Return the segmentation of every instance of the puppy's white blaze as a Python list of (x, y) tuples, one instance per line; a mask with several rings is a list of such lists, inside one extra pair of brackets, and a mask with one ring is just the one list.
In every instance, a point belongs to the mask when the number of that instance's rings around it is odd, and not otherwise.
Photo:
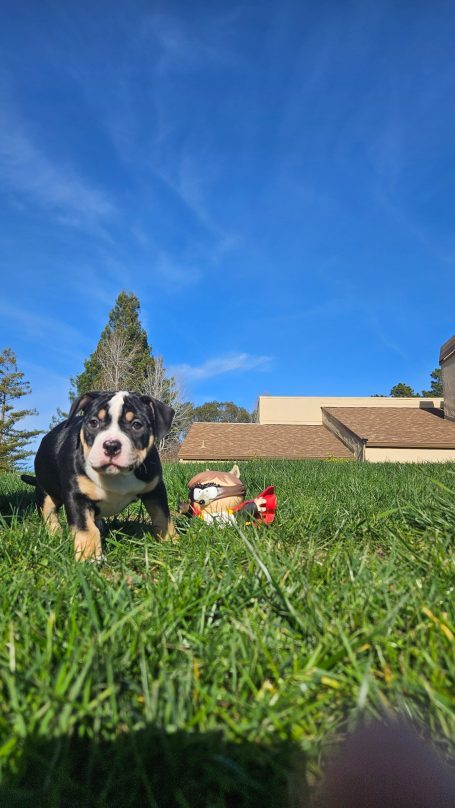
[(119, 421), (122, 413), (125, 397), (130, 394), (126, 391), (119, 391), (108, 402), (108, 410), (111, 420), (109, 427), (105, 430), (101, 430), (95, 439), (87, 458), (89, 464), (95, 468), (99, 468), (107, 463), (108, 459), (103, 446), (105, 442), (114, 440), (119, 441), (121, 447), (120, 451), (113, 459), (115, 466), (110, 467), (107, 471), (114, 474), (118, 473), (117, 466), (127, 468), (137, 463), (137, 452), (126, 434), (120, 430)]
[(108, 403), (108, 409), (112, 420), (111, 427), (114, 423), (118, 424), (122, 411), (125, 397), (130, 394), (126, 391), (119, 391), (112, 397)]

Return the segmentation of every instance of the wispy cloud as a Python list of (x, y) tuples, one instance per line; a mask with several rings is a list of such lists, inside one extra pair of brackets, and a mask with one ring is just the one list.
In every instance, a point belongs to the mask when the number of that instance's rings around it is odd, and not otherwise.
[(28, 203), (53, 212), (62, 222), (74, 226), (94, 226), (113, 214), (114, 206), (107, 194), (80, 176), (71, 165), (57, 165), (54, 160), (35, 144), (25, 124), (15, 112), (6, 98), (0, 96), (0, 172), (4, 185)]
[[(140, 166), (141, 177), (146, 173), (158, 180), (215, 243), (215, 255), (226, 253), (238, 243), (237, 234), (226, 231), (215, 215), (212, 202), (214, 189), (221, 183), (220, 151), (214, 147), (213, 134), (208, 126), (202, 129), (187, 102), (194, 90), (187, 97), (183, 88), (187, 86), (188, 74), (204, 78), (210, 69), (226, 68), (239, 60), (232, 41), (240, 11), (210, 11), (195, 23), (176, 15), (159, 12), (147, 13), (133, 23), (123, 23), (127, 57), (114, 67), (115, 104), (102, 101), (105, 127), (119, 156), (133, 172)], [(92, 92), (92, 76), (78, 66), (73, 75), (86, 92)], [(141, 76), (136, 72), (138, 62), (142, 68)], [(195, 109), (199, 106), (196, 98)]]
[(172, 259), (171, 256), (161, 251), (156, 262), (156, 270), (162, 284), (171, 286), (175, 292), (176, 284), (180, 291), (196, 284), (200, 281), (202, 274), (201, 270), (194, 266), (189, 266), (184, 263), (180, 263)]
[(270, 368), (272, 357), (268, 356), (256, 356), (246, 353), (240, 353), (229, 356), (211, 359), (198, 366), (194, 366), (187, 364), (181, 364), (169, 368), (169, 373), (187, 383), (196, 382), (228, 373), (252, 370), (266, 371)]
[(88, 341), (86, 336), (80, 331), (57, 318), (35, 313), (21, 307), (15, 306), (5, 302), (0, 302), (0, 316), (3, 327), (8, 322), (8, 338), (16, 339), (16, 333), (20, 334), (21, 338), (25, 337), (40, 344), (45, 343), (50, 353), (54, 352), (72, 357), (76, 357), (80, 360), (79, 352), (82, 346), (86, 345)]

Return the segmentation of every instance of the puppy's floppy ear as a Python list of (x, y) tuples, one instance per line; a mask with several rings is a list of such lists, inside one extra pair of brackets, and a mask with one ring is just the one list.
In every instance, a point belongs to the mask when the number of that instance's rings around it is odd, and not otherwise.
[(172, 408), (160, 401), (148, 395), (141, 395), (140, 399), (152, 409), (154, 420), (155, 435), (157, 440), (161, 440), (169, 431), (172, 423), (175, 412)]
[(96, 398), (102, 393), (96, 391), (94, 392), (88, 392), (83, 394), (76, 399), (75, 400), (72, 405), (65, 425), (68, 426), (80, 410), (84, 411), (87, 407)]

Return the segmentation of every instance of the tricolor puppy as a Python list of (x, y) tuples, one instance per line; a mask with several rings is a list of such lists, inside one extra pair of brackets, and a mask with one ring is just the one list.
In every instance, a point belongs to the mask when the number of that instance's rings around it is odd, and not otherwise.
[(59, 530), (58, 511), (63, 504), (74, 540), (75, 555), (78, 560), (102, 558), (100, 531), (96, 523), (97, 517), (115, 515), (136, 498), (142, 500), (152, 520), (152, 532), (163, 539), (176, 534), (170, 516), (166, 491), (162, 478), (162, 467), (155, 443), (166, 435), (171, 425), (174, 413), (172, 409), (153, 397), (122, 392), (92, 392), (82, 395), (73, 403), (67, 420), (57, 426), (43, 438), (35, 459), (36, 478), (24, 476), (25, 481), (36, 485), (36, 500), (38, 509), (51, 532)]

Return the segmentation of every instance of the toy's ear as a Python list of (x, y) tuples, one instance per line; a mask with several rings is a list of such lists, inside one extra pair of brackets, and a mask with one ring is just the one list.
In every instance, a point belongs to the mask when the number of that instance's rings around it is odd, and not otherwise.
[(96, 391), (85, 393), (78, 397), (73, 403), (70, 409), (68, 417), (65, 425), (68, 426), (72, 421), (79, 411), (84, 411), (92, 403), (94, 399), (101, 395), (101, 392)]
[(240, 470), (237, 464), (235, 464), (232, 468), (229, 473), (232, 474), (238, 478), (240, 478)]
[(161, 440), (169, 432), (175, 412), (172, 408), (160, 401), (148, 395), (141, 395), (140, 400), (149, 405), (153, 412), (155, 429), (155, 435), (157, 440)]

